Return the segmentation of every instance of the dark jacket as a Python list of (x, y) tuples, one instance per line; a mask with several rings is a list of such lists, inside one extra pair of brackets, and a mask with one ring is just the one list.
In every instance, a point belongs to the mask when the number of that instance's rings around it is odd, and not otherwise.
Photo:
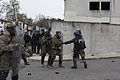
[(41, 34), (37, 34), (36, 37), (36, 42), (37, 44), (41, 44)]
[(33, 34), (32, 36), (31, 43), (32, 45), (36, 45), (36, 34)]
[(64, 42), (63, 43), (63, 44), (67, 44), (74, 43), (74, 50), (78, 50), (79, 51), (81, 49), (85, 49), (86, 47), (84, 39), (83, 40), (82, 35), (78, 36), (74, 38), (71, 40)]
[(29, 43), (31, 41), (31, 37), (28, 35), (24, 35), (24, 39), (25, 43)]

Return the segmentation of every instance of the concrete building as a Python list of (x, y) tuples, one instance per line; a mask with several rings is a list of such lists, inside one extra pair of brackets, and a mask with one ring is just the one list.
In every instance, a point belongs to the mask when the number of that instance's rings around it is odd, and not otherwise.
[(66, 0), (64, 1), (65, 3), (65, 8), (64, 17), (65, 15), (64, 20), (67, 21), (83, 22), (89, 22), (104, 23), (119, 24), (120, 24), (120, 4), (119, 6), (120, 0)]
[[(92, 57), (96, 56), (97, 58), (112, 57), (119, 57), (120, 55), (120, 42), (119, 44), (120, 38), (119, 39), (120, 33), (120, 4), (119, 6), (120, 0), (65, 0), (65, 8), (64, 17), (64, 21), (53, 21), (51, 25), (53, 34), (55, 34), (55, 31), (61, 31), (63, 34), (63, 40), (66, 41), (71, 39), (75, 37), (74, 36), (73, 33), (79, 28), (81, 31), (83, 36), (86, 43), (87, 48), (85, 49), (86, 55), (86, 57), (94, 58)], [(65, 45), (63, 49), (64, 59), (66, 58), (68, 59), (72, 59), (73, 48), (73, 44), (69, 44), (71, 45)], [(109, 23), (111, 24), (108, 24)]]

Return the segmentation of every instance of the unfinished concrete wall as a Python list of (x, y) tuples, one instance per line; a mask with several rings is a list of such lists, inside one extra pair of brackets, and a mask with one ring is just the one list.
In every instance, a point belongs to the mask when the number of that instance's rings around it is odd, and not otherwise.
[[(111, 0), (112, 2), (112, 8), (111, 12), (110, 10), (100, 10), (102, 9), (98, 10), (90, 10), (89, 7), (89, 3), (92, 2), (110, 2), (110, 0), (65, 0), (64, 3), (65, 1), (65, 6), (64, 17), (65, 15), (64, 19), (65, 21), (69, 21), (82, 22), (92, 22), (105, 23), (109, 23), (110, 21), (110, 17), (111, 19), (111, 23), (114, 24), (120, 24), (120, 4), (119, 6), (120, 0)], [(100, 8), (102, 7), (100, 6), (99, 6)]]
[[(56, 31), (62, 31), (62, 32), (64, 36), (63, 38), (65, 42), (66, 41), (71, 39), (75, 36), (73, 36), (74, 30), (75, 32), (77, 28), (81, 29), (81, 31), (86, 42), (86, 45), (87, 47), (85, 51), (86, 51), (86, 54), (91, 54), (89, 55), (95, 54), (93, 55), (102, 54), (107, 54), (116, 53), (120, 54), (120, 25), (114, 25), (106, 24), (102, 24), (86, 23), (81, 23), (65, 22), (52, 22), (52, 31), (54, 35)], [(65, 45), (64, 48), (64, 55), (71, 55), (72, 53), (73, 48), (73, 44), (69, 44), (71, 45)]]

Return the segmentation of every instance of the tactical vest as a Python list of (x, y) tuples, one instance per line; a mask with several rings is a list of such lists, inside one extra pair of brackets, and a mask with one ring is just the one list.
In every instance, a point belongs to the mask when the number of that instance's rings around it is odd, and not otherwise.
[(86, 47), (85, 42), (83, 38), (81, 39), (82, 38), (77, 38), (74, 43), (74, 47), (76, 50), (85, 49)]

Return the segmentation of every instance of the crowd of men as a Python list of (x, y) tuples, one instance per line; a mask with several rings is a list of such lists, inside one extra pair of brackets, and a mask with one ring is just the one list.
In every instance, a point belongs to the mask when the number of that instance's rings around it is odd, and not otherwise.
[[(84, 67), (87, 68), (87, 64), (85, 58), (85, 53), (84, 49), (86, 48), (85, 42), (83, 38), (80, 30), (76, 30), (74, 33), (75, 38), (74, 38), (71, 40), (64, 42), (63, 41), (63, 35), (61, 31), (56, 31), (56, 33), (52, 38), (51, 32), (51, 28), (47, 29), (49, 30), (42, 29), (37, 31), (33, 31), (33, 34), (31, 35), (28, 34), (28, 32), (25, 32), (20, 29), (20, 27), (17, 27), (13, 25), (9, 25), (5, 30), (6, 31), (4, 35), (3, 31), (0, 37), (0, 80), (6, 80), (7, 77), (10, 69), (12, 70), (11, 80), (18, 80), (18, 75), (20, 62), (21, 58), (22, 58), (25, 64), (25, 65), (29, 65), (29, 63), (26, 58), (26, 57), (33, 56), (35, 53), (40, 55), (41, 57), (41, 66), (43, 67), (45, 66), (44, 61), (47, 53), (49, 55), (48, 60), (47, 67), (51, 69), (53, 68), (53, 64), (55, 60), (56, 56), (59, 56), (59, 62), (58, 67), (64, 68), (63, 64), (62, 66), (63, 58), (63, 44), (67, 44), (74, 43), (74, 47), (73, 48), (74, 52), (73, 59), (73, 63), (74, 65), (70, 68), (75, 69), (77, 68), (77, 60), (79, 59), (79, 55), (80, 55), (82, 60), (84, 64)], [(29, 53), (29, 55), (27, 54), (25, 53)]]

